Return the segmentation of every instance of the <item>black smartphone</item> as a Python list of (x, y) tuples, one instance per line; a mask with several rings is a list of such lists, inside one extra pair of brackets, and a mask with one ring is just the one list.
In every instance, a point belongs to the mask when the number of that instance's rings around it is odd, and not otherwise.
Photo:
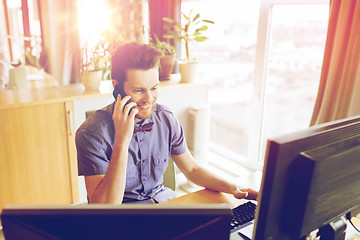
[(116, 84), (114, 88), (113, 95), (116, 100), (118, 96), (120, 93), (121, 99), (125, 97), (126, 95), (123, 89), (120, 85), (121, 84)]
[[(121, 84), (116, 84), (114, 88), (113, 95), (116, 100), (117, 98), (120, 93), (121, 99), (125, 97), (126, 95), (123, 89), (120, 85)], [(128, 100), (127, 102), (124, 107), (126, 106), (126, 104), (130, 103), (131, 101), (132, 100)], [(131, 108), (129, 112), (129, 116), (130, 115), (132, 108)]]

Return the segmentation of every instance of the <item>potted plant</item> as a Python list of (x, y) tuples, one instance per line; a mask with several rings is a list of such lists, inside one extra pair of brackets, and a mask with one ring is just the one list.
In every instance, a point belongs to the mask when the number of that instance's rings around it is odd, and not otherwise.
[(108, 58), (106, 57), (105, 50), (104, 42), (99, 40), (93, 48), (87, 41), (84, 46), (81, 50), (81, 62), (80, 66), (81, 72), (81, 80), (84, 85), (86, 90), (98, 90), (100, 83), (103, 78), (103, 71), (106, 65)]
[(175, 58), (176, 50), (174, 46), (173, 46), (169, 43), (164, 41), (160, 41), (156, 34), (155, 36), (155, 43), (151, 43), (150, 45), (160, 50), (164, 55), (160, 60), (159, 79), (161, 81), (163, 81), (170, 80), (170, 76), (174, 68), (175, 62)]
[(110, 79), (111, 81), (111, 56), (113, 52), (121, 43), (119, 34), (115, 35), (111, 32), (103, 31), (100, 35), (95, 44), (91, 44), (88, 40), (84, 45), (84, 46), (81, 50), (81, 62), (80, 66), (81, 72), (81, 78), (84, 85), (86, 89), (91, 90), (97, 90), (100, 84), (101, 80)]
[(185, 20), (185, 24), (181, 24), (170, 18), (163, 18), (163, 21), (167, 22), (166, 26), (167, 33), (162, 37), (169, 39), (174, 39), (176, 42), (183, 41), (185, 45), (186, 58), (182, 61), (179, 64), (182, 82), (193, 82), (196, 77), (197, 67), (197, 63), (196, 59), (191, 56), (189, 48), (189, 43), (194, 42), (203, 42), (209, 38), (203, 35), (204, 31), (208, 30), (207, 24), (214, 24), (214, 22), (210, 20), (204, 20), (200, 19), (200, 14), (198, 13), (193, 16), (193, 10), (191, 10), (188, 15), (181, 13)]

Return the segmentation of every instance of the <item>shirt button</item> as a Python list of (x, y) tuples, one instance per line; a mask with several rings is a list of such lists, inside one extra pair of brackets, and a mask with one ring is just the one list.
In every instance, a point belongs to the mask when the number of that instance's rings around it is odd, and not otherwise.
[(144, 182), (146, 180), (148, 179), (145, 177), (143, 177)]
[(141, 161), (144, 163), (146, 163), (147, 160), (145, 159)]
[(145, 140), (141, 138), (140, 141), (141, 142), (143, 142)]

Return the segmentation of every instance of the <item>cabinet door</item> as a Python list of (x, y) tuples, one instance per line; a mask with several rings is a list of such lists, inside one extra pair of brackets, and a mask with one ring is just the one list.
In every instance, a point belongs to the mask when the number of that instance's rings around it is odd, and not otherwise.
[(5, 109), (0, 110), (0, 196), (0, 210), (6, 204), (26, 204), (30, 203), (43, 204), (64, 204), (78, 202), (78, 193), (77, 170), (74, 137), (72, 113), (72, 103), (57, 102), (53, 103)]

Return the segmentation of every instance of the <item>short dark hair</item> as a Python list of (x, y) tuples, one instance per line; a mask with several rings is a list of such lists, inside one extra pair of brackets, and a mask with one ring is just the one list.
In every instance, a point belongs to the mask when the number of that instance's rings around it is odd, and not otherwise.
[(112, 62), (111, 73), (112, 79), (116, 80), (119, 83), (123, 86), (123, 84), (126, 80), (126, 71), (130, 69), (137, 69), (146, 70), (157, 67), (160, 59), (163, 55), (159, 50), (146, 44), (140, 44), (135, 42), (131, 42), (118, 47), (112, 56)]

